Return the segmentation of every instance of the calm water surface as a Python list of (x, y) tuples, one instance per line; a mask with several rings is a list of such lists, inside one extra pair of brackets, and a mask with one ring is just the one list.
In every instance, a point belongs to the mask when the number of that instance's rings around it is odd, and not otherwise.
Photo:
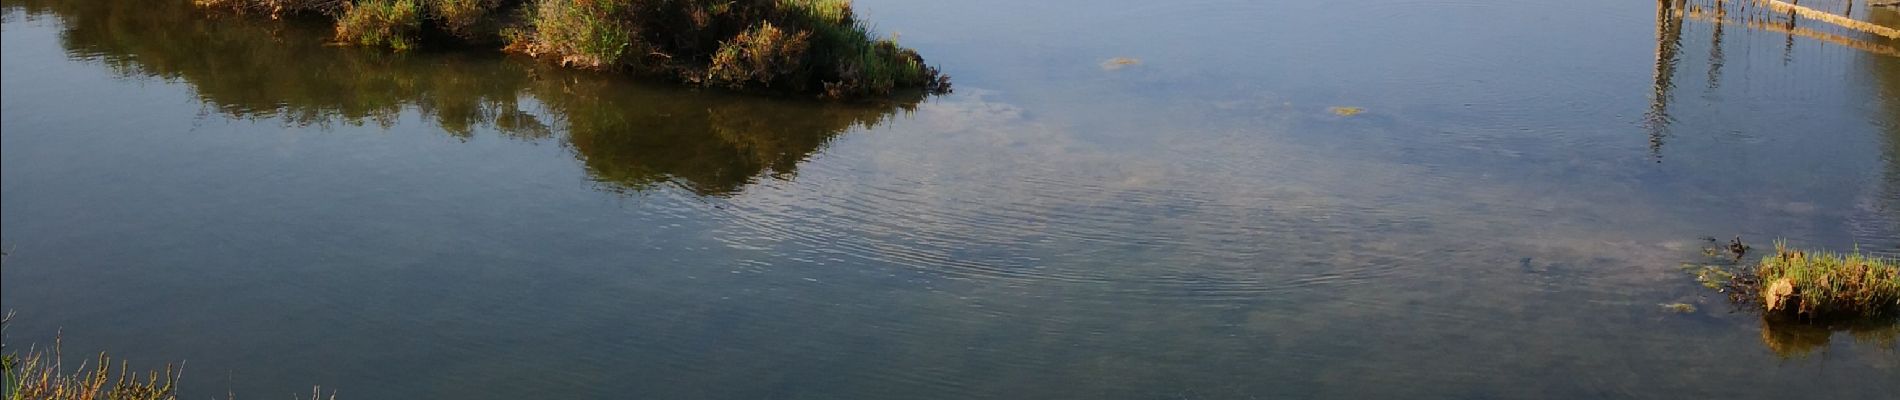
[[(0, 222), (7, 250), (3, 307), (19, 311), (10, 344), (45, 342), (63, 328), (68, 355), (105, 350), (144, 366), (185, 359), (187, 396), (281, 397), (319, 383), (349, 399), (446, 398), (880, 399), (885, 398), (1879, 398), (1900, 391), (1900, 356), (1892, 327), (1833, 332), (1820, 327), (1770, 326), (1696, 286), (1677, 266), (1703, 260), (1704, 236), (1900, 254), (1900, 59), (1894, 43), (1821, 26), (1775, 24), (1745, 6), (1618, 1), (857, 1), (858, 11), (956, 77), (956, 94), (851, 106), (694, 90), (562, 70), (515, 57), (452, 51), (400, 53), (326, 46), (323, 25), (199, 17), (177, 2), (6, 0)], [(1900, 14), (1860, 4), (1855, 17), (1900, 24)], [(1698, 312), (1670, 314), (1659, 303), (1696, 303)], [(1141, 59), (1138, 65), (1104, 67), (1115, 56)]]

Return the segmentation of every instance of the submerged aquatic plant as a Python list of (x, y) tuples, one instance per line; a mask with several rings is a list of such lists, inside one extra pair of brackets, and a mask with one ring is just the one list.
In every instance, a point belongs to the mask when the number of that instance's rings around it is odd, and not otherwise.
[(1693, 313), (1699, 309), (1692, 304), (1684, 303), (1668, 303), (1658, 305), (1666, 311), (1674, 313), (1682, 314)]
[(1101, 63), (1101, 69), (1108, 71), (1112, 71), (1119, 70), (1126, 67), (1138, 65), (1142, 62), (1140, 59), (1125, 57), (1114, 57)]
[(1736, 275), (1719, 266), (1709, 265), (1704, 265), (1696, 270), (1696, 280), (1703, 286), (1710, 289), (1722, 290), (1736, 279)]

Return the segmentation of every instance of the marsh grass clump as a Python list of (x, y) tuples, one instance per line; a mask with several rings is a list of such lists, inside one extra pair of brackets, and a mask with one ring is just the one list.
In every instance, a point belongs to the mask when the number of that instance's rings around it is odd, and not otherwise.
[(627, 54), (636, 51), (634, 37), (637, 28), (628, 19), (629, 8), (623, 2), (608, 0), (541, 0), (527, 13), (531, 29), (520, 35), (510, 35), (511, 43), (509, 49), (533, 55), (547, 55), (555, 57), (564, 65), (598, 69), (612, 67), (623, 62)]
[(812, 94), (831, 99), (858, 99), (887, 96), (907, 89), (933, 94), (950, 92), (950, 80), (915, 51), (900, 45), (895, 37), (879, 37), (855, 15), (848, 0), (192, 0), (201, 8), (277, 14), (309, 14), (333, 17), (338, 42), (405, 50), (421, 47), (424, 41), (444, 40), (466, 44), (501, 42), (505, 51), (550, 59), (569, 67), (667, 77), (688, 83), (737, 89)]
[(1810, 318), (1881, 316), (1900, 310), (1900, 260), (1868, 256), (1858, 252), (1846, 253), (1814, 252), (1788, 249), (1782, 241), (1775, 244), (1775, 253), (1763, 258), (1756, 269), (1754, 282), (1764, 310), (1770, 313), (1790, 314)]
[(145, 373), (132, 373), (128, 363), (121, 360), (115, 372), (112, 359), (102, 352), (93, 363), (80, 365), (72, 371), (65, 370), (61, 354), (62, 342), (57, 336), (51, 349), (33, 348), (24, 353), (5, 352), (5, 331), (15, 314), (8, 312), (0, 316), (0, 352), (6, 353), (0, 356), (0, 397), (7, 400), (176, 400), (176, 383), (183, 371), (168, 364), (163, 371), (149, 371)]
[(1900, 262), (1894, 259), (1870, 256), (1859, 253), (1835, 253), (1789, 249), (1783, 241), (1775, 241), (1774, 252), (1751, 264), (1743, 261), (1750, 248), (1737, 238), (1724, 247), (1711, 238), (1705, 238), (1709, 243), (1702, 254), (1715, 264), (1684, 264), (1683, 271), (1693, 274), (1702, 286), (1725, 293), (1730, 302), (1739, 307), (1760, 312), (1762, 342), (1773, 353), (1784, 358), (1799, 358), (1828, 346), (1836, 332), (1847, 332), (1857, 343), (1892, 349), (1900, 341), (1900, 303)]
[(280, 18), (284, 16), (300, 14), (316, 14), (333, 15), (340, 12), (350, 5), (350, 0), (192, 0), (194, 4), (201, 8), (244, 13), (256, 13), (269, 15), (273, 18)]
[(176, 400), (176, 382), (182, 372), (168, 364), (163, 371), (149, 371), (143, 374), (132, 372), (128, 364), (122, 361), (115, 370), (112, 358), (102, 353), (93, 363), (81, 365), (72, 371), (63, 371), (57, 349), (50, 354), (42, 350), (35, 350), (12, 358), (6, 370), (7, 385), (4, 395), (7, 400), (25, 399), (48, 400)]
[(499, 31), (499, 21), (494, 12), (505, 5), (516, 4), (515, 0), (191, 0), (201, 9), (249, 14), (265, 14), (275, 18), (293, 15), (326, 16), (335, 20), (337, 40), (341, 42), (406, 50), (415, 47), (423, 31), (432, 29), (462, 39), (481, 39), (485, 27)]
[[(22, 353), (9, 352), (0, 358), (0, 372), (3, 372), (4, 389), (0, 389), (0, 399), (9, 400), (176, 400), (178, 396), (177, 384), (182, 376), (182, 366), (167, 363), (162, 370), (135, 371), (127, 361), (115, 361), (105, 353), (100, 353), (95, 359), (68, 370), (63, 360), (61, 340), (56, 337), (52, 348), (34, 348)], [(320, 399), (322, 393), (319, 387), (313, 389), (312, 400)], [(335, 391), (328, 398), (335, 400)]]
[(406, 50), (414, 47), (417, 34), (421, 31), (423, 17), (420, 3), (416, 0), (365, 0), (346, 7), (336, 22), (336, 36), (338, 40), (370, 46), (385, 46), (398, 50)]
[[(183, 373), (182, 365), (166, 364), (163, 370), (135, 372), (128, 361), (119, 361), (115, 369), (114, 360), (104, 352), (99, 353), (96, 359), (68, 371), (64, 362), (62, 337), (56, 335), (51, 349), (34, 347), (23, 353), (6, 350), (7, 331), (15, 314), (10, 311), (0, 314), (0, 400), (177, 400), (177, 384)], [(313, 387), (312, 400), (320, 399), (320, 387)], [(7, 252), (0, 250), (0, 262), (4, 261)], [(335, 400), (334, 390), (329, 400)]]
[(789, 33), (767, 22), (762, 22), (725, 43), (715, 53), (708, 72), (708, 79), (729, 85), (742, 87), (750, 83), (770, 84), (775, 78), (795, 73), (793, 67), (797, 66), (810, 47), (810, 31)]
[[(1865, 255), (1859, 252), (1839, 253), (1789, 249), (1783, 241), (1777, 241), (1773, 253), (1765, 256), (1751, 268), (1742, 265), (1740, 256), (1744, 252), (1737, 252), (1733, 264), (1721, 265), (1687, 266), (1703, 286), (1727, 293), (1731, 301), (1738, 304), (1754, 304), (1769, 317), (1809, 320), (1834, 320), (1892, 316), (1900, 313), (1900, 260)], [(1731, 248), (1744, 248), (1738, 241)]]
[(430, 0), (426, 3), (428, 10), (428, 18), (436, 22), (447, 33), (467, 39), (478, 35), (477, 28), (487, 22), (491, 13), (501, 5), (501, 0)]
[(745, 0), (723, 1), (613, 0), (539, 0), (528, 15), (530, 29), (511, 35), (510, 50), (555, 59), (565, 65), (604, 70), (625, 70), (648, 75), (670, 75), (687, 82), (732, 88), (814, 93), (837, 99), (888, 95), (900, 89), (918, 89), (932, 94), (949, 91), (949, 79), (927, 64), (916, 51), (899, 46), (894, 38), (878, 38), (854, 15), (848, 0)]

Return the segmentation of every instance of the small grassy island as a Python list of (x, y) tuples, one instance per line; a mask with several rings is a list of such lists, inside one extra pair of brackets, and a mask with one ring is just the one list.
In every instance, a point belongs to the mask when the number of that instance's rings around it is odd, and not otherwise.
[(1846, 254), (1793, 250), (1778, 242), (1774, 253), (1765, 257), (1758, 266), (1752, 282), (1766, 312), (1809, 318), (1845, 318), (1886, 316), (1900, 310), (1900, 260), (1867, 256), (1858, 252)]
[[(1723, 292), (1731, 303), (1758, 312), (1762, 323), (1761, 339), (1771, 352), (1784, 358), (1804, 357), (1818, 349), (1827, 347), (1836, 331), (1845, 331), (1859, 342), (1892, 349), (1900, 332), (1900, 259), (1865, 254), (1858, 251), (1843, 253), (1790, 249), (1784, 241), (1776, 241), (1773, 252), (1752, 263), (1742, 262), (1750, 249), (1738, 238), (1726, 246), (1704, 248), (1704, 254), (1718, 263), (1685, 266), (1703, 286)], [(1664, 310), (1677, 313), (1694, 313), (1693, 304), (1664, 304)]]
[(208, 10), (286, 17), (321, 17), (334, 21), (338, 42), (405, 50), (425, 46), (489, 46), (554, 61), (572, 67), (668, 78), (691, 84), (749, 90), (812, 94), (835, 100), (867, 99), (909, 90), (935, 94), (950, 91), (950, 80), (913, 50), (899, 46), (895, 39), (877, 38), (853, 13), (850, 0), (191, 0)]
[[(1700, 267), (1696, 277), (1705, 286), (1728, 293), (1731, 300), (1738, 304), (1754, 304), (1767, 318), (1831, 322), (1836, 321), (1877, 320), (1900, 315), (1900, 260), (1867, 255), (1858, 252), (1840, 253), (1791, 249), (1783, 242), (1777, 240), (1773, 253), (1766, 255), (1751, 268), (1738, 265), (1733, 268), (1712, 265)], [(1748, 249), (1738, 241), (1731, 245), (1737, 262)]]

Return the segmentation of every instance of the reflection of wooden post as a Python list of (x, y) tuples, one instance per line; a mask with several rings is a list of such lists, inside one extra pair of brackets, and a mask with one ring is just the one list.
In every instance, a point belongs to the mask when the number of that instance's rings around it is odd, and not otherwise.
[(1715, 15), (1711, 42), (1709, 66), (1707, 77), (1707, 87), (1711, 90), (1719, 88), (1720, 75), (1724, 60), (1722, 41), (1724, 34), (1724, 27), (1727, 14), (1725, 0), (1716, 0), (1714, 5)]
[(1657, 47), (1650, 108), (1645, 115), (1644, 124), (1648, 131), (1651, 151), (1653, 156), (1660, 157), (1660, 149), (1667, 132), (1669, 117), (1667, 109), (1673, 87), (1673, 78), (1679, 50), (1682, 19), (1677, 13), (1682, 9), (1686, 0), (1658, 0), (1657, 25)]
[(1677, 15), (1685, 0), (1658, 0), (1657, 33), (1657, 45), (1655, 67), (1653, 74), (1652, 112), (1659, 115), (1665, 114), (1669, 91), (1674, 88), (1672, 81), (1679, 50), (1682, 21), (1681, 16)]
[[(1794, 45), (1794, 35), (1792, 32), (1798, 29), (1797, 24), (1798, 18), (1792, 15), (1787, 15), (1786, 28), (1790, 33), (1784, 38), (1783, 59), (1784, 64), (1792, 62), (1792, 49)], [(1800, 0), (1794, 0), (1798, 2)]]

